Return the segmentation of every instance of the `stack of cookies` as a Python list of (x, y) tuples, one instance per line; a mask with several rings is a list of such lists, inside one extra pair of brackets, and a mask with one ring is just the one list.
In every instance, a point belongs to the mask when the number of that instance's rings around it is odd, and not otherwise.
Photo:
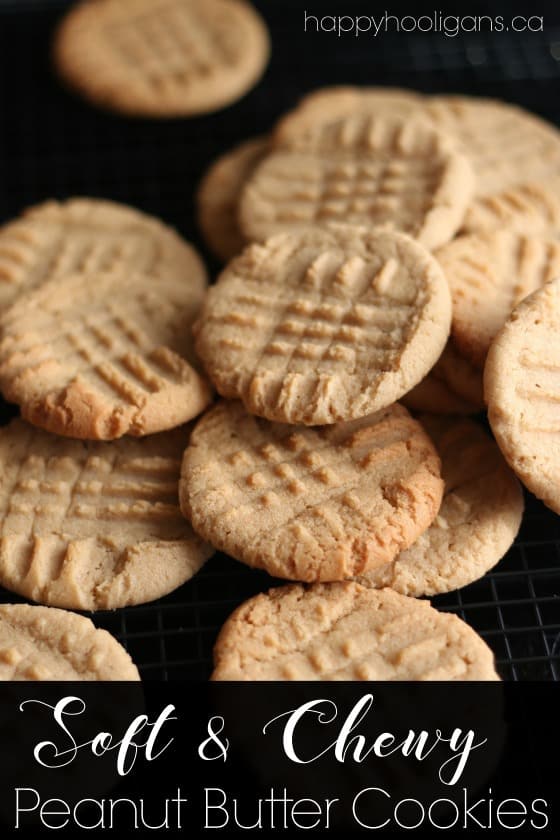
[(192, 349), (192, 325), (206, 293), (206, 270), (194, 249), (163, 223), (132, 209), (104, 201), (77, 199), (59, 203), (52, 201), (29, 210), (0, 230), (0, 387), (5, 398), (19, 406), (22, 416), (0, 430), (1, 520), (0, 583), (8, 589), (45, 606), (11, 605), (0, 610), (0, 677), (7, 679), (138, 679), (138, 673), (124, 650), (104, 631), (96, 630), (88, 619), (62, 611), (113, 609), (154, 600), (176, 589), (196, 573), (213, 552), (182, 516), (177, 499), (181, 458), (189, 437), (188, 422), (207, 407), (213, 396)]
[[(198, 423), (183, 462), (180, 504), (200, 535), (237, 559), (298, 584), (273, 590), (242, 605), (224, 626), (215, 648), (215, 679), (478, 679), (496, 676), (487, 648), (460, 622), (411, 599), (459, 589), (484, 575), (507, 552), (520, 526), (524, 501), (515, 473), (552, 508), (559, 510), (554, 407), (560, 397), (559, 359), (551, 339), (560, 293), (559, 226), (560, 133), (536, 117), (505, 103), (456, 97), (425, 97), (405, 90), (334, 88), (314, 92), (276, 125), (270, 136), (248, 141), (210, 167), (198, 193), (200, 226), (211, 250), (228, 264), (207, 297), (195, 328), (196, 350), (213, 385), (225, 399)], [(468, 415), (482, 411), (486, 398), (498, 445)], [(517, 311), (516, 304), (539, 288)]]
[[(523, 515), (523, 496), (516, 475), (558, 511), (555, 408), (560, 392), (553, 338), (560, 301), (558, 234), (560, 203), (554, 190), (560, 171), (560, 134), (536, 118), (504, 103), (443, 97), (424, 98), (408, 91), (336, 88), (316, 92), (280, 121), (270, 137), (250, 141), (212, 166), (199, 190), (199, 218), (209, 246), (228, 264), (209, 291), (202, 262), (192, 247), (160, 221), (110, 202), (79, 199), (32, 208), (0, 231), (0, 388), (5, 398), (19, 406), (22, 416), (0, 431), (1, 501), (0, 583), (43, 607), (6, 607), (0, 617), (0, 676), (7, 678), (134, 678), (138, 672), (111, 638), (98, 638), (87, 619), (62, 610), (113, 609), (157, 599), (188, 581), (216, 549), (288, 582), (241, 605), (223, 627), (215, 647), (215, 680), (308, 680), (497, 679), (492, 652), (474, 631), (455, 616), (438, 612), (421, 598), (461, 588), (486, 574), (512, 546)], [(496, 442), (469, 416), (483, 408), (483, 379)], [(42, 666), (33, 651), (40, 645), (50, 650)]]

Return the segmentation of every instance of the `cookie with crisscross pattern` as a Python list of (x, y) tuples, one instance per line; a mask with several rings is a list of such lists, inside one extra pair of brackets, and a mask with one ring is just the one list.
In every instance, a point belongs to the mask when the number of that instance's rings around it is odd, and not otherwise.
[(180, 505), (198, 533), (214, 545), (243, 562), (283, 578), (306, 581), (345, 579), (393, 559), (400, 549), (411, 544), (432, 522), (441, 503), (442, 485), (438, 455), (422, 427), (398, 404), (356, 422), (316, 428), (286, 426), (258, 419), (246, 413), (239, 402), (221, 402), (198, 422), (184, 456), (180, 487)]
[(1, 604), (0, 609), (0, 681), (40, 681), (109, 680), (136, 681), (140, 679), (137, 669), (127, 652), (107, 631), (96, 628), (90, 620), (77, 614), (58, 609), (20, 604), (15, 605)]
[(408, 598), (389, 589), (379, 591), (368, 589), (354, 583), (331, 583), (306, 587), (293, 585), (281, 587), (259, 595), (242, 604), (229, 618), (222, 629), (215, 645), (213, 680), (347, 680), (351, 681), (426, 680), (497, 680), (492, 651), (472, 628), (455, 616), (437, 611), (426, 602)]
[(437, 360), (447, 340), (451, 313), (448, 285), (435, 259), (420, 245), (402, 234), (337, 225), (327, 229), (275, 236), (262, 245), (252, 245), (227, 267), (210, 292), (195, 327), (196, 349), (217, 389), (224, 397), (241, 399), (250, 412), (281, 422), (315, 425), (355, 419), (391, 404), (421, 380)]
[(181, 283), (153, 282), (152, 277), (141, 275), (104, 273), (79, 275), (52, 281), (22, 298), (3, 315), (0, 348), (0, 387), (5, 398), (20, 405), (24, 419), (49, 431), (73, 437), (110, 440), (128, 434), (140, 436), (175, 427), (199, 414), (211, 400), (209, 385), (187, 360), (190, 350), (190, 329), (193, 317), (192, 300), (188, 286)]
[(62, 77), (94, 103), (126, 113), (153, 117), (188, 115), (216, 110), (241, 97), (257, 82), (264, 70), (269, 56), (269, 37), (264, 23), (252, 5), (241, 0), (98, 0), (79, 3), (62, 22), (55, 41), (55, 59)]
[(353, 115), (342, 120), (309, 128), (277, 147), (258, 167), (244, 189), (240, 203), (239, 216), (242, 232), (249, 240), (262, 240), (276, 233), (326, 225), (331, 222), (373, 226), (381, 225), (410, 234), (428, 248), (435, 248), (450, 240), (461, 224), (473, 190), (473, 173), (465, 157), (457, 153), (447, 136), (423, 121), (367, 113)]
[(0, 229), (0, 308), (8, 307), (20, 295), (51, 280), (74, 274), (104, 271), (142, 273), (150, 276), (155, 284), (161, 280), (182, 282), (191, 295), (193, 309), (200, 305), (206, 289), (206, 270), (196, 251), (171, 228), (154, 218), (129, 207), (108, 201), (86, 198), (74, 198), (63, 202), (50, 201), (26, 210), (21, 217)]
[(189, 438), (185, 428), (137, 440), (125, 439), (108, 443), (63, 440), (16, 419), (0, 431), (0, 470), (3, 477), (0, 495), (0, 583), (12, 591), (46, 605), (84, 610), (110, 609), (151, 601), (167, 594), (195, 575), (212, 551), (196, 536), (178, 506), (178, 484), (182, 454)]

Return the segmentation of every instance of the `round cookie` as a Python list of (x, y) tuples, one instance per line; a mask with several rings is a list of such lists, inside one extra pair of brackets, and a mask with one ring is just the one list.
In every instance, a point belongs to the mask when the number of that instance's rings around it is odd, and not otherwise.
[(496, 230), (490, 233), (459, 237), (438, 251), (436, 255), (450, 285), (453, 303), (453, 339), (458, 351), (476, 367), (482, 370), (490, 344), (517, 303), (549, 280), (560, 275), (560, 242), (542, 237), (528, 236), (508, 230)]
[(238, 203), (244, 185), (268, 150), (269, 144), (267, 138), (257, 138), (246, 141), (217, 160), (206, 173), (199, 187), (197, 199), (198, 222), (207, 243), (213, 252), (225, 263), (241, 252), (246, 242), (239, 228), (238, 217)]
[(108, 201), (86, 198), (75, 198), (62, 202), (50, 201), (26, 210), (21, 217), (0, 229), (0, 311), (14, 302), (18, 296), (46, 282), (73, 274), (103, 271), (143, 273), (149, 275), (155, 284), (161, 280), (178, 281), (190, 290), (193, 308), (199, 307), (205, 294), (207, 279), (205, 268), (196, 251), (171, 228), (154, 218), (129, 207)]
[(560, 237), (560, 178), (553, 178), (548, 182), (532, 182), (513, 185), (498, 193), (477, 197), (468, 209), (460, 233), (471, 234), (487, 234), (492, 230), (506, 229), (520, 234), (555, 237)]
[(377, 588), (390, 587), (404, 595), (417, 597), (430, 596), (459, 589), (482, 577), (502, 558), (512, 545), (521, 523), (524, 504), (520, 486), (493, 440), (476, 424), (469, 420), (422, 416), (420, 420), (433, 440), (441, 459), (445, 490), (441, 508), (430, 528), (408, 549), (401, 553), (392, 564), (375, 569), (358, 579), (360, 584)]
[(306, 681), (317, 680), (380, 681), (453, 680), (498, 680), (492, 652), (476, 632), (454, 615), (438, 612), (427, 602), (405, 597), (389, 589), (379, 591), (365, 588), (354, 582), (310, 585), (310, 587), (292, 585), (270, 590), (242, 604), (225, 623), (215, 644), (213, 681), (274, 680)]
[(280, 422), (314, 425), (352, 420), (390, 405), (420, 381), (437, 360), (447, 341), (451, 311), (448, 285), (435, 259), (413, 239), (394, 232), (334, 225), (327, 229), (280, 235), (261, 245), (250, 246), (227, 267), (209, 293), (195, 328), (196, 349), (218, 391), (225, 397), (242, 399), (249, 412)]
[(270, 49), (268, 32), (262, 19), (251, 4), (237, 0), (98, 0), (94, 2), (81, 2), (69, 12), (61, 24), (54, 43), (54, 56), (59, 72), (66, 82), (96, 104), (127, 114), (150, 117), (188, 116), (217, 110), (241, 98), (260, 79), (268, 61)]
[(318, 89), (308, 94), (301, 100), (296, 108), (281, 118), (275, 127), (273, 137), (275, 144), (282, 145), (310, 128), (328, 124), (359, 113), (385, 114), (407, 118), (417, 111), (424, 101), (422, 95), (414, 91), (396, 88), (372, 87), (333, 86)]
[(476, 175), (476, 196), (492, 195), (521, 182), (546, 179), (560, 175), (560, 133), (558, 129), (519, 107), (496, 100), (461, 96), (435, 96), (428, 99), (422, 110), (423, 115), (455, 139), (458, 150), (468, 158)]
[(238, 402), (222, 402), (209, 411), (197, 424), (183, 459), (180, 487), (181, 508), (197, 532), (216, 547), (250, 566), (262, 568), (277, 577), (308, 582), (349, 579), (373, 567), (392, 561), (399, 551), (412, 544), (434, 519), (441, 502), (443, 489), (439, 459), (424, 429), (398, 404), (357, 422), (318, 428), (294, 427), (266, 422), (246, 413)]
[(0, 387), (5, 398), (20, 405), (23, 417), (35, 425), (57, 434), (87, 439), (114, 439), (126, 434), (140, 436), (175, 427), (199, 414), (210, 402), (211, 392), (206, 382), (186, 359), (191, 349), (190, 328), (194, 314), (190, 289), (185, 283), (160, 281), (157, 285), (148, 276), (106, 272), (102, 274), (85, 274), (53, 280), (20, 299), (3, 315), (0, 348)]
[(560, 280), (556, 279), (535, 292), (519, 304), (496, 337), (488, 354), (484, 376), (484, 386), (490, 423), (498, 444), (507, 461), (529, 490), (556, 512), (560, 514), (560, 427), (558, 421), (558, 404), (560, 400), (560, 352), (558, 348), (558, 327), (560, 320)]
[(58, 609), (20, 604), (14, 605), (0, 604), (0, 681), (140, 681), (139, 673), (125, 649), (105, 630), (97, 629), (90, 620), (77, 614)]
[(138, 440), (126, 439), (108, 443), (72, 441), (43, 432), (17, 419), (0, 431), (0, 471), (3, 477), (0, 498), (0, 584), (15, 593), (47, 605), (80, 610), (112, 609), (159, 599), (183, 584), (197, 572), (213, 551), (196, 536), (180, 511), (177, 496), (182, 453), (189, 437), (184, 428)]
[(457, 153), (448, 137), (425, 122), (394, 117), (382, 113), (377, 115), (359, 113), (336, 122), (311, 127), (277, 148), (259, 165), (243, 191), (239, 208), (241, 232), (250, 240), (261, 240), (280, 232), (292, 232), (336, 222), (368, 226), (381, 225), (410, 234), (430, 250), (449, 241), (461, 225), (473, 191), (473, 173), (465, 157)]

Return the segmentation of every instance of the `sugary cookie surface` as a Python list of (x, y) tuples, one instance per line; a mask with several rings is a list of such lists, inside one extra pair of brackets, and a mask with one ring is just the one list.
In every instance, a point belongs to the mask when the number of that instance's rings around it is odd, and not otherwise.
[(275, 236), (264, 244), (251, 246), (227, 267), (209, 294), (195, 328), (196, 348), (214, 385), (224, 397), (241, 399), (249, 412), (280, 422), (316, 425), (352, 420), (390, 405), (417, 384), (438, 360), (448, 338), (451, 312), (448, 285), (434, 257), (409, 237), (389, 231), (338, 225), (325, 229)]
[(57, 434), (86, 439), (112, 440), (127, 434), (142, 436), (175, 427), (197, 415), (207, 406), (211, 398), (209, 386), (187, 359), (191, 351), (190, 329), (194, 315), (190, 290), (181, 282), (154, 284), (149, 276), (105, 272), (92, 275), (84, 274), (51, 281), (36, 291), (19, 299), (2, 317), (2, 337), (0, 343), (0, 387), (5, 398), (20, 405), (23, 417), (35, 425)]
[(247, 414), (238, 402), (222, 402), (205, 415), (196, 427), (184, 456), (180, 488), (181, 507), (197, 532), (215, 546), (253, 567), (261, 568), (278, 577), (301, 581), (342, 580), (392, 560), (401, 549), (410, 545), (433, 521), (441, 502), (443, 488), (439, 460), (434, 447), (421, 425), (398, 404), (356, 422), (312, 429), (271, 423)]
[(474, 174), (466, 157), (458, 152), (448, 137), (424, 120), (393, 117), (383, 113), (379, 114), (356, 113), (337, 122), (314, 126), (277, 146), (258, 167), (246, 185), (240, 201), (239, 216), (242, 231), (249, 240), (263, 240), (276, 233), (324, 226), (332, 222), (371, 226), (380, 225), (410, 234), (430, 250), (449, 241), (461, 226), (473, 189)]
[(215, 680), (497, 680), (492, 652), (477, 634), (457, 617), (434, 610), (428, 602), (407, 598), (388, 589), (379, 591), (366, 589), (353, 583), (282, 587), (257, 596), (239, 607), (224, 625), (214, 648)]
[(138, 440), (128, 439), (107, 443), (72, 441), (43, 432), (17, 419), (0, 431), (0, 468), (3, 478), (0, 496), (0, 583), (8, 589), (43, 604), (81, 610), (111, 609), (154, 600), (177, 588), (197, 572), (211, 553), (211, 548), (201, 542), (179, 510), (178, 483), (182, 453), (189, 439), (186, 428)]

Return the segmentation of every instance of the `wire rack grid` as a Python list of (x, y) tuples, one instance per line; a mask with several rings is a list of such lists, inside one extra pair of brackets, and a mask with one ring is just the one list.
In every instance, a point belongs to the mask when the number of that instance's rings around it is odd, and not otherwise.
[[(452, 38), (442, 35), (396, 36), (377, 41), (338, 42), (327, 36), (308, 36), (302, 31), (301, 4), (293, 0), (256, 3), (269, 22), (274, 48), (272, 62), (264, 81), (237, 106), (204, 118), (161, 122), (130, 120), (97, 111), (63, 89), (51, 68), (49, 45), (55, 24), (69, 4), (66, 0), (0, 0), (0, 221), (9, 220), (24, 207), (50, 197), (92, 195), (129, 203), (165, 219), (202, 248), (194, 218), (193, 195), (201, 175), (212, 158), (243, 138), (263, 132), (308, 89), (327, 84), (353, 83), (413, 86), (426, 92), (457, 92), (499, 97), (524, 105), (560, 125), (560, 98), (555, 94), (560, 80), (560, 27), (548, 26), (545, 32), (522, 35), (481, 33)], [(433, 599), (437, 607), (457, 613), (482, 634), (494, 651), (502, 677), (513, 680), (558, 680), (560, 676), (560, 519), (529, 495), (522, 529), (512, 549), (493, 572), (466, 589)], [(95, 623), (115, 634), (127, 646), (145, 679), (206, 679), (211, 671), (211, 651), (217, 632), (232, 609), (244, 599), (271, 586), (271, 579), (222, 556), (215, 556), (196, 578), (160, 602), (93, 616)], [(13, 408), (1, 405), (3, 420), (13, 415)], [(2, 601), (18, 600), (8, 592), (0, 592)]]

